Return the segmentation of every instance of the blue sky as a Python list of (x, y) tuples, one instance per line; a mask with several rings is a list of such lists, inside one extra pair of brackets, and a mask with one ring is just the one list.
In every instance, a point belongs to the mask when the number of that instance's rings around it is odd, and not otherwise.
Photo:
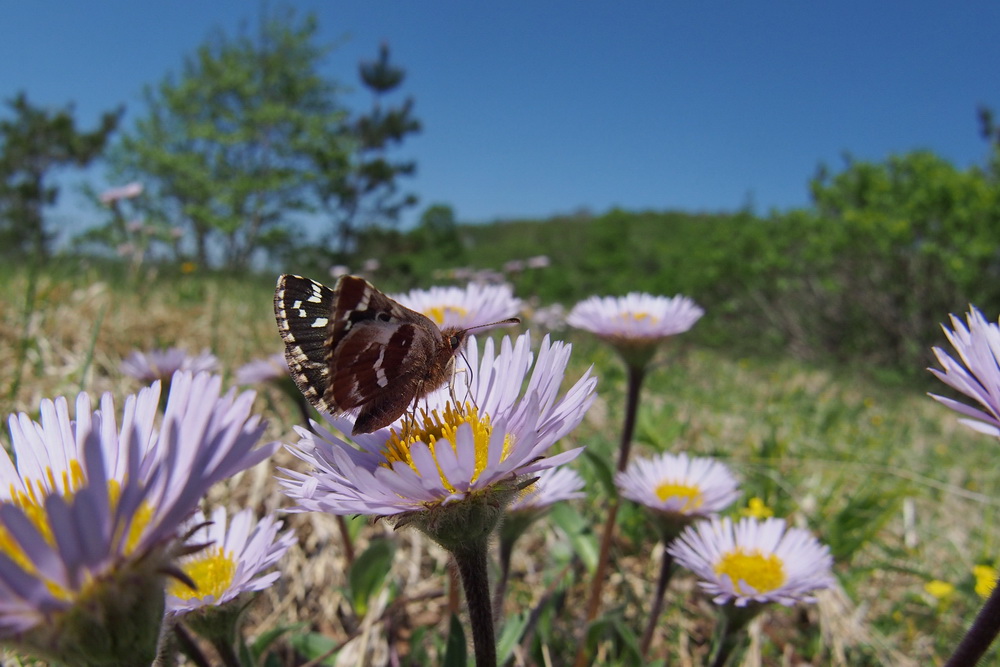
[[(381, 41), (388, 41), (395, 61), (408, 70), (404, 93), (413, 96), (425, 131), (402, 151), (418, 161), (419, 175), (408, 183), (424, 205), (440, 202), (452, 204), (460, 221), (486, 221), (502, 217), (535, 217), (587, 208), (598, 213), (614, 206), (636, 209), (733, 210), (751, 201), (758, 213), (808, 204), (807, 181), (821, 161), (838, 168), (844, 153), (873, 160), (919, 148), (931, 149), (963, 167), (983, 162), (986, 152), (974, 114), (981, 103), (1000, 109), (1000, 2), (972, 0), (959, 3), (908, 2), (717, 2), (713, 3), (540, 1), (530, 2), (328, 0), (292, 2), (297, 9), (317, 12), (324, 40), (341, 43), (328, 60), (328, 75), (354, 85), (358, 60), (373, 58)], [(173, 70), (218, 27), (232, 35), (242, 21), (255, 21), (259, 3), (218, 0), (63, 2), (37, 0), (5, 4), (0, 54), (0, 99), (24, 90), (33, 102), (60, 106), (73, 101), (85, 127), (93, 126), (100, 112), (125, 103), (127, 124), (141, 113), (140, 91)], [(98, 214), (67, 190), (53, 220), (72, 229)], [(102, 186), (102, 170), (94, 168), (81, 177)], [(364, 109), (369, 99), (359, 92), (347, 102)]]

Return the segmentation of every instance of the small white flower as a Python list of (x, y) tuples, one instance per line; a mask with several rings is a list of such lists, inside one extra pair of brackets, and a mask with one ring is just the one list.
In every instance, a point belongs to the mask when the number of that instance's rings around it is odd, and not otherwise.
[(112, 188), (105, 191), (99, 196), (99, 200), (106, 205), (110, 205), (118, 201), (137, 197), (142, 194), (144, 188), (142, 184), (138, 182), (132, 182), (123, 186)]
[(520, 311), (522, 304), (521, 300), (513, 296), (512, 288), (508, 285), (485, 285), (477, 283), (469, 283), (465, 288), (453, 287), (433, 287), (427, 290), (415, 289), (405, 294), (394, 295), (393, 298), (403, 305), (427, 316), (443, 329), (451, 327), (461, 329), (492, 323), (515, 316)]
[(773, 602), (790, 606), (799, 601), (813, 602), (810, 592), (833, 586), (832, 561), (829, 549), (804, 529), (786, 527), (785, 520), (772, 518), (761, 521), (747, 517), (735, 524), (727, 517), (699, 522), (687, 527), (666, 550), (679, 564), (693, 571), (702, 580), (698, 583), (720, 605), (732, 603), (737, 607)]
[(726, 466), (717, 460), (705, 457), (689, 457), (683, 453), (677, 454), (663, 453), (650, 459), (638, 458), (632, 461), (625, 470), (616, 474), (615, 481), (621, 495), (657, 512), (685, 517), (707, 517), (721, 511), (733, 502), (739, 494), (737, 480)]

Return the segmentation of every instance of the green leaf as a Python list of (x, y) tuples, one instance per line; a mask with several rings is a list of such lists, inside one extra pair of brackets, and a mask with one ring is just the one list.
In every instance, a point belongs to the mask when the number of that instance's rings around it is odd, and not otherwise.
[(338, 652), (333, 650), (341, 643), (318, 633), (308, 633), (300, 635), (295, 635), (290, 638), (290, 643), (295, 650), (309, 660), (323, 659), (317, 664), (334, 666)]
[(295, 624), (279, 626), (271, 629), (264, 632), (253, 641), (250, 646), (250, 650), (255, 659), (255, 664), (282, 635), (306, 629), (309, 626), (305, 623), (297, 623)]
[(348, 583), (350, 599), (355, 612), (359, 617), (363, 617), (367, 612), (368, 602), (382, 587), (390, 571), (396, 548), (394, 540), (383, 538), (377, 538), (372, 540), (368, 547), (353, 563), (348, 574)]
[(592, 452), (589, 447), (583, 450), (583, 457), (591, 466), (605, 492), (612, 497), (617, 496), (617, 491), (614, 482), (614, 473), (609, 463), (598, 455)]
[(580, 513), (570, 503), (557, 503), (551, 508), (550, 515), (551, 520), (567, 535), (574, 551), (589, 570), (596, 568), (598, 557), (598, 540), (591, 527)]
[(531, 614), (527, 611), (504, 619), (504, 623), (499, 637), (497, 641), (497, 649), (498, 665), (504, 665), (511, 657), (514, 650), (528, 625)]
[(445, 655), (442, 663), (442, 667), (467, 667), (468, 658), (467, 653), (467, 644), (463, 628), (461, 622), (456, 614), (452, 614), (449, 626), (449, 632)]

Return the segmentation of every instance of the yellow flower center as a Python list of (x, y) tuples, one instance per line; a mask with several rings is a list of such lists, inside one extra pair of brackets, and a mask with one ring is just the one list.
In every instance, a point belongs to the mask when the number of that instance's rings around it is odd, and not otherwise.
[[(62, 496), (67, 503), (71, 503), (77, 491), (85, 485), (86, 478), (79, 461), (69, 461), (69, 470), (62, 473), (60, 484), (56, 484), (56, 476), (50, 468), (46, 472), (46, 484), (39, 480), (23, 479), (24, 491), (11, 484), (9, 488), (10, 499), (4, 502), (14, 505), (23, 511), (25, 515), (49, 545), (55, 546), (55, 537), (46, 512), (44, 503), (48, 496), (58, 492), (49, 489), (65, 489)], [(0, 551), (15, 562), (28, 573), (37, 576), (41, 573), (34, 563), (27, 556), (20, 545), (4, 527), (0, 525)], [(129, 554), (134, 550), (153, 514), (153, 508), (144, 502), (132, 517), (132, 522), (127, 528), (124, 553)], [(120, 483), (113, 479), (108, 482), (110, 509), (113, 515), (121, 494)], [(73, 599), (77, 593), (63, 588), (50, 581), (46, 584), (52, 594), (63, 599)], [(84, 580), (81, 590), (85, 590), (88, 582)]]
[(665, 501), (670, 498), (679, 498), (684, 499), (684, 503), (679, 509), (680, 512), (687, 513), (697, 510), (703, 503), (703, 499), (701, 491), (699, 487), (680, 483), (672, 481), (665, 481), (656, 487), (655, 492), (660, 501)]
[(169, 584), (168, 593), (180, 599), (187, 600), (194, 598), (202, 598), (212, 595), (216, 600), (231, 586), (236, 570), (235, 556), (232, 552), (226, 553), (221, 547), (213, 546), (203, 550), (181, 564), (183, 572), (196, 584), (196, 589), (190, 588), (187, 584), (174, 580)]
[[(775, 590), (784, 584), (785, 578), (783, 563), (780, 558), (773, 554), (764, 555), (758, 548), (748, 552), (740, 548), (724, 554), (716, 566), (714, 571), (719, 575), (728, 575), (733, 583), (735, 589), (739, 594), (764, 593)], [(754, 590), (743, 590), (741, 582)]]
[(448, 314), (454, 313), (460, 318), (465, 317), (468, 313), (467, 309), (454, 305), (437, 305), (426, 310), (424, 314), (440, 326), (444, 323)]
[(624, 312), (620, 314), (620, 318), (625, 321), (643, 322), (643, 321), (648, 320), (653, 323), (657, 322), (658, 318), (653, 314), (643, 311), (637, 311), (635, 312)]
[[(460, 426), (467, 424), (471, 427), (475, 452), (474, 471), (470, 481), (475, 481), (487, 465), (490, 439), (492, 428), (488, 414), (480, 416), (477, 408), (468, 404), (461, 410), (456, 410), (449, 401), (442, 411), (434, 410), (429, 413), (421, 409), (418, 415), (413, 415), (413, 422), (405, 421), (399, 433), (394, 427), (383, 451), (386, 460), (384, 466), (390, 467), (397, 462), (403, 462), (419, 473), (411, 458), (411, 446), (418, 441), (426, 444), (437, 463), (436, 450), (442, 443), (456, 451), (457, 432)], [(511, 443), (510, 436), (506, 435), (500, 460), (504, 460), (509, 454)], [(438, 464), (438, 472), (444, 485), (451, 493), (456, 489), (446, 477)]]

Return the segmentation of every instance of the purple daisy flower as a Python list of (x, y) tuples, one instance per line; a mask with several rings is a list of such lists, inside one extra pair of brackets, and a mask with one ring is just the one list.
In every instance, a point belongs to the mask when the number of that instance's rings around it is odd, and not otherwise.
[(576, 304), (566, 318), (567, 325), (590, 332), (614, 346), (621, 355), (629, 368), (642, 369), (648, 364), (660, 343), (668, 337), (688, 331), (704, 314), (704, 310), (688, 297), (679, 295), (671, 298), (635, 292), (622, 297), (591, 297)]
[(626, 470), (615, 475), (615, 482), (622, 496), (642, 505), (655, 512), (689, 518), (707, 517), (723, 510), (735, 500), (739, 494), (737, 481), (726, 465), (714, 459), (705, 457), (689, 457), (683, 453), (677, 454), (663, 453), (650, 459), (639, 458), (629, 463)]
[(208, 544), (205, 548), (180, 559), (178, 565), (197, 586), (194, 590), (181, 581), (173, 581), (168, 590), (167, 611), (173, 614), (184, 614), (200, 608), (223, 605), (245, 592), (265, 590), (280, 577), (280, 572), (275, 571), (267, 573), (297, 540), (291, 530), (278, 534), (283, 522), (270, 515), (256, 522), (251, 509), (247, 508), (234, 515), (228, 525), (225, 508), (217, 507), (208, 522), (200, 510), (186, 522), (186, 528), (198, 527), (187, 542)]
[(188, 371), (194, 373), (215, 371), (218, 367), (218, 359), (206, 349), (198, 355), (193, 356), (188, 354), (184, 349), (176, 347), (165, 348), (146, 352), (134, 351), (128, 355), (122, 363), (121, 368), (122, 373), (144, 382), (152, 382), (156, 380), (169, 381), (176, 371)]
[(563, 466), (542, 471), (535, 482), (523, 490), (508, 507), (508, 512), (535, 511), (544, 509), (557, 502), (584, 497), (584, 480), (577, 472), (567, 467)]
[(668, 552), (683, 566), (691, 570), (701, 579), (700, 586), (720, 605), (732, 604), (737, 607), (774, 602), (788, 606), (800, 601), (814, 602), (811, 592), (834, 585), (834, 579), (831, 570), (833, 561), (828, 548), (803, 529), (787, 527), (783, 519), (758, 520), (745, 517), (735, 524), (728, 518), (707, 520), (687, 527), (668, 548)]
[(427, 290), (415, 289), (405, 294), (394, 295), (393, 298), (403, 305), (427, 316), (442, 328), (453, 327), (462, 329), (490, 323), (516, 316), (522, 307), (522, 301), (514, 297), (511, 285), (486, 285), (478, 283), (470, 283), (465, 288), (453, 287), (433, 287)]
[(613, 342), (639, 343), (644, 342), (657, 342), (664, 338), (688, 331), (704, 314), (704, 310), (688, 297), (679, 295), (671, 298), (640, 293), (630, 293), (623, 297), (591, 297), (576, 304), (567, 317), (567, 324), (588, 331)]
[(284, 353), (276, 353), (268, 357), (252, 360), (235, 371), (235, 379), (238, 384), (253, 384), (283, 380), (289, 377), (289, 372)]
[[(313, 468), (308, 474), (284, 469), (285, 478), (280, 480), (286, 493), (298, 503), (294, 511), (322, 511), (337, 514), (369, 514), (387, 516), (416, 513), (466, 500), (500, 487), (510, 490), (501, 507), (514, 498), (524, 477), (560, 465), (578, 456), (580, 448), (545, 457), (552, 445), (578, 425), (594, 399), (595, 380), (589, 371), (562, 396), (558, 394), (570, 353), (570, 346), (544, 338), (536, 356), (531, 352), (529, 334), (524, 334), (514, 343), (506, 336), (497, 355), (493, 341), (487, 339), (481, 359), (474, 339), (459, 362), (453, 387), (443, 387), (420, 402), (419, 418), (406, 415), (391, 427), (345, 440), (316, 423), (316, 434), (299, 427), (300, 441), (289, 449)], [(351, 433), (353, 423), (347, 416), (327, 419), (342, 433)]]
[(968, 327), (957, 316), (951, 315), (953, 330), (943, 327), (945, 334), (961, 360), (959, 362), (939, 347), (932, 348), (943, 370), (928, 369), (940, 380), (954, 389), (978, 402), (985, 410), (981, 410), (952, 399), (932, 394), (931, 397), (953, 410), (970, 418), (959, 421), (980, 432), (1000, 438), (1000, 327), (995, 323), (988, 321), (977, 308), (971, 307), (967, 317)]
[[(0, 452), (0, 548), (0, 638), (33, 652), (58, 656), (72, 664), (96, 649), (140, 652), (136, 656), (155, 649), (163, 610), (164, 578), (182, 547), (180, 527), (212, 484), (258, 463), (273, 453), (278, 443), (254, 449), (265, 428), (258, 417), (249, 415), (254, 393), (220, 395), (221, 378), (207, 374), (176, 373), (159, 430), (154, 425), (160, 393), (159, 381), (126, 399), (120, 429), (112, 396), (104, 394), (98, 410), (92, 410), (89, 396), (82, 392), (75, 401), (75, 419), (71, 418), (66, 398), (41, 401), (41, 423), (22, 413), (8, 419), (16, 465), (5, 452)], [(135, 619), (135, 627), (104, 626), (96, 619), (116, 617)]]

